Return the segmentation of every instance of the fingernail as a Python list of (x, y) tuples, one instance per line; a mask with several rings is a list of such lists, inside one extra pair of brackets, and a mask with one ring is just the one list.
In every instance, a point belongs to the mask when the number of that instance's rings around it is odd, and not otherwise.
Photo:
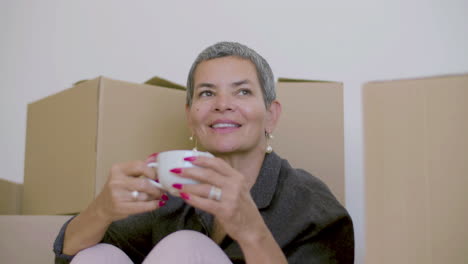
[(197, 158), (194, 156), (190, 156), (192, 157), (187, 157), (183, 159), (186, 161), (190, 161), (191, 162), (196, 160)]
[(190, 200), (190, 195), (186, 193), (181, 192), (180, 195), (181, 198), (185, 200)]
[(184, 185), (180, 184), (177, 183), (172, 185), (173, 188), (181, 190), (183, 186)]
[(167, 201), (169, 200), (169, 197), (165, 194), (164, 193), (161, 197), (162, 200)]
[(163, 200), (162, 200), (160, 201), (159, 202), (159, 207), (161, 207), (165, 205), (167, 203)]
[(173, 168), (175, 169), (171, 169), (170, 172), (177, 174), (179, 174), (183, 171), (182, 170), (181, 168)]
[(146, 163), (151, 163), (156, 161), (156, 156), (157, 158), (158, 153), (154, 153), (150, 155), (149, 155), (146, 160)]

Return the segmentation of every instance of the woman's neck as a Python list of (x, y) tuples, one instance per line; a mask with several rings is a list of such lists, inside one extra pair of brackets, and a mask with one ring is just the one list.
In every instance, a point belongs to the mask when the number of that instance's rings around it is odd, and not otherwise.
[(261, 149), (256, 149), (249, 152), (222, 154), (217, 154), (216, 156), (222, 159), (228, 163), (232, 167), (241, 173), (246, 176), (249, 182), (249, 186), (251, 189), (256, 181), (258, 176), (265, 157), (265, 152)]

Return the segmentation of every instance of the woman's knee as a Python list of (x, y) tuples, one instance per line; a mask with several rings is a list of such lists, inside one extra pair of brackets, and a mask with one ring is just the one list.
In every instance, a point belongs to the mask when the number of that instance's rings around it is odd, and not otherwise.
[(167, 244), (173, 247), (187, 247), (192, 248), (196, 245), (200, 245), (211, 244), (216, 245), (213, 240), (201, 233), (196, 231), (188, 230), (182, 230), (173, 233), (165, 237), (158, 245), (162, 243), (162, 245)]
[(144, 263), (231, 263), (223, 251), (213, 240), (199, 232), (188, 230), (181, 230), (173, 233), (167, 236), (157, 244), (146, 258)]
[(126, 264), (133, 263), (127, 255), (120, 249), (112, 245), (108, 244), (101, 243), (86, 249), (82, 250), (76, 254), (71, 263), (73, 264), (86, 263), (111, 263)]

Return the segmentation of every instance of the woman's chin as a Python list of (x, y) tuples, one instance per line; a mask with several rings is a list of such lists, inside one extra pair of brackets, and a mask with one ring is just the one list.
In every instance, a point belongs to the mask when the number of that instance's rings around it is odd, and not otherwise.
[(221, 144), (220, 145), (210, 146), (206, 146), (204, 149), (209, 152), (215, 155), (217, 154), (220, 155), (224, 155), (232, 153), (238, 152), (239, 150), (238, 146), (237, 146)]

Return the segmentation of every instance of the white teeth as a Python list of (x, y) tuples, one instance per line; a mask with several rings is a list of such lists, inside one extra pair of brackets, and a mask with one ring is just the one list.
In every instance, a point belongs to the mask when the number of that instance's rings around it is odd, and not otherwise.
[(235, 124), (229, 123), (218, 123), (212, 126), (214, 128), (219, 128), (234, 127), (238, 127), (240, 126)]

